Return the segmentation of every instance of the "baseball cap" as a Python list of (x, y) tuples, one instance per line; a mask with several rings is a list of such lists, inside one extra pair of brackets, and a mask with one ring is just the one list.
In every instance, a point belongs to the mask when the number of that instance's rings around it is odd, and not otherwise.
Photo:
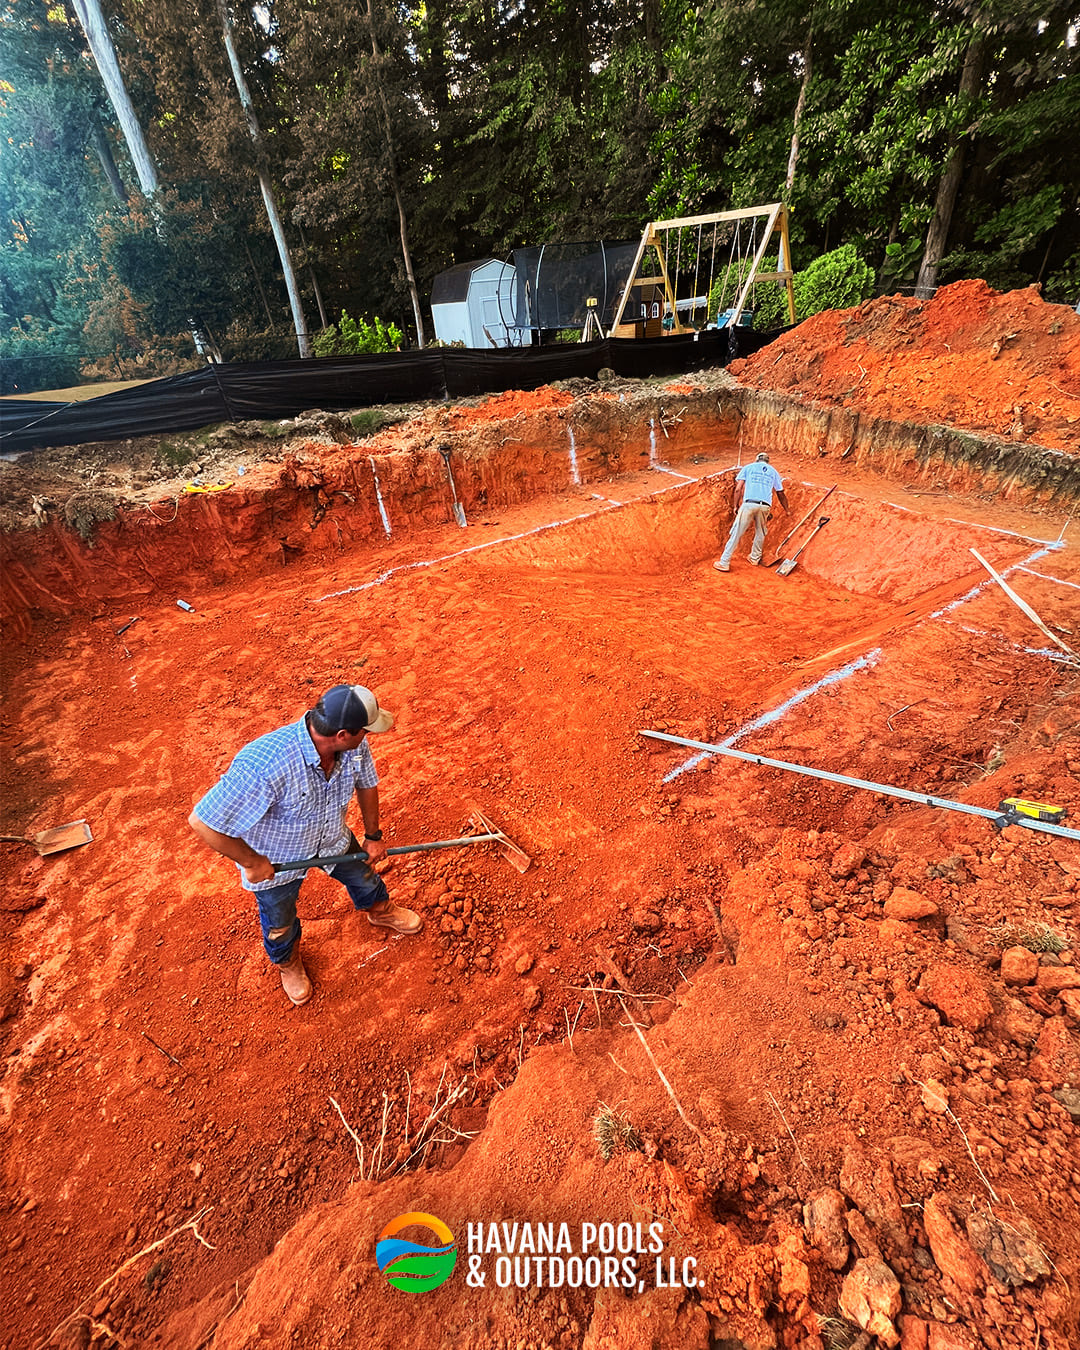
[(769, 457), (768, 453), (764, 452), (757, 453), (756, 460), (759, 462), (769, 462)]
[(374, 692), (363, 686), (342, 684), (333, 687), (322, 696), (316, 709), (325, 721), (328, 736), (340, 730), (355, 731), (361, 729), (374, 733), (388, 731), (394, 724), (393, 714), (381, 708)]

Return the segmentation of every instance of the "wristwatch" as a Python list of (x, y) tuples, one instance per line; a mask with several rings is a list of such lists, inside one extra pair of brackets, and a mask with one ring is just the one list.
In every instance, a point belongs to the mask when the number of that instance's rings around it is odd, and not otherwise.
[(381, 841), (383, 837), (383, 832), (380, 828), (371, 832), (366, 832), (364, 837), (367, 840), (375, 842)]

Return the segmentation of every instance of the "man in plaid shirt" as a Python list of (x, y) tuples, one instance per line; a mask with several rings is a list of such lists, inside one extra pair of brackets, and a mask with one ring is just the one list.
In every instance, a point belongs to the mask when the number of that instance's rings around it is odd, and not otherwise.
[(298, 1007), (312, 998), (312, 986), (298, 949), (302, 929), (295, 905), (305, 871), (275, 872), (273, 863), (358, 851), (361, 847), (345, 823), (346, 810), (355, 792), (365, 829), (364, 856), (326, 869), (347, 889), (355, 909), (366, 912), (369, 923), (405, 934), (419, 932), (423, 922), (418, 913), (392, 904), (384, 882), (371, 866), (387, 855), (379, 823), (378, 778), (366, 737), (392, 728), (394, 717), (380, 706), (374, 692), (362, 686), (336, 685), (298, 721), (254, 740), (239, 751), (226, 774), (198, 803), (188, 821), (198, 837), (238, 866), (243, 887), (255, 893), (265, 950), (279, 970), (285, 995)]

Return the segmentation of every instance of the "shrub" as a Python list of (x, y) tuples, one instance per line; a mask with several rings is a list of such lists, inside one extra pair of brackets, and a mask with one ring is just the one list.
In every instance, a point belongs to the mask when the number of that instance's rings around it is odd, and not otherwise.
[(862, 258), (853, 245), (848, 244), (818, 257), (795, 277), (794, 284), (797, 317), (801, 320), (828, 309), (839, 310), (855, 307), (873, 294), (874, 272)]
[(394, 351), (398, 349), (403, 337), (402, 331), (392, 322), (386, 323), (377, 316), (370, 322), (364, 318), (353, 320), (344, 309), (339, 323), (324, 329), (314, 338), (313, 349), (316, 356), (369, 354)]
[[(850, 243), (821, 256), (795, 275), (793, 285), (797, 322), (826, 309), (844, 309), (854, 307), (873, 293), (874, 273)], [(782, 282), (763, 281), (754, 283), (747, 299), (747, 307), (753, 311), (753, 328), (757, 331), (774, 331), (790, 323), (785, 286)], [(722, 300), (724, 309), (733, 307), (748, 274), (753, 259), (745, 257), (729, 265), (715, 281), (709, 296), (709, 319), (715, 322)], [(769, 273), (778, 270), (778, 258), (776, 254), (764, 257), (759, 271)]]

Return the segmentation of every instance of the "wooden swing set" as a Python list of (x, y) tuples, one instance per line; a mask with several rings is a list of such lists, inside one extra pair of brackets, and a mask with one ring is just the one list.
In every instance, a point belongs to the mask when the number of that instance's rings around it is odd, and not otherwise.
[[(795, 315), (787, 207), (779, 202), (766, 205), (697, 216), (649, 222), (643, 233), (625, 289), (613, 319), (608, 337), (649, 337), (691, 333), (708, 324), (709, 301), (714, 285), (718, 245), (721, 250), (730, 242), (717, 311), (718, 325), (733, 327), (739, 323), (754, 283), (777, 280), (785, 285), (790, 323), (795, 324)], [(689, 303), (677, 299), (683, 271), (683, 239), (687, 235), (687, 269), (693, 252), (693, 287)], [(781, 235), (777, 271), (765, 273), (759, 271), (769, 243), (775, 233)], [(703, 297), (699, 295), (703, 249), (708, 246), (707, 227), (712, 226), (708, 284)], [(645, 275), (641, 270), (650, 250), (654, 250), (658, 271)], [(732, 305), (725, 305), (728, 282), (732, 281)], [(695, 313), (703, 307), (705, 312), (702, 324), (694, 324)], [(689, 312), (689, 323), (680, 320), (679, 305)], [(740, 284), (744, 260), (750, 259), (749, 267)], [(729, 227), (720, 238), (722, 224)], [(696, 226), (696, 249), (693, 232)]]

